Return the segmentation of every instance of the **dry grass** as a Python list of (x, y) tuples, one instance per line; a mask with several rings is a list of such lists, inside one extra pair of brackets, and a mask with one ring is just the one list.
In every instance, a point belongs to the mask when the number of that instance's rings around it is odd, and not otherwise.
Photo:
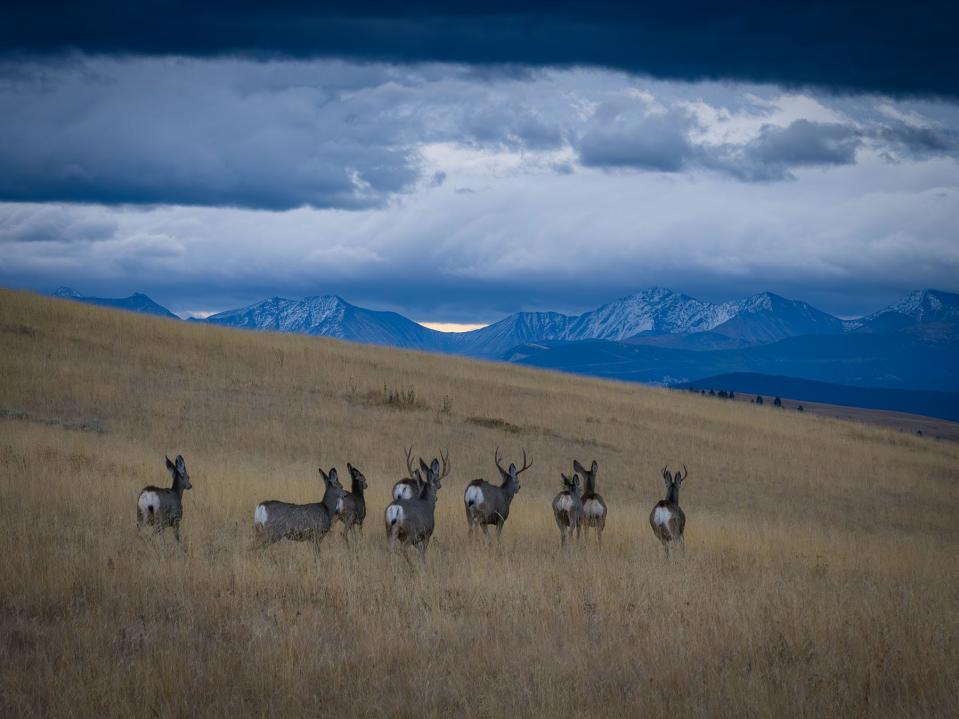
[[(959, 446), (856, 424), (518, 368), (298, 337), (247, 333), (154, 319), (3, 291), (0, 304), (0, 715), (340, 715), (380, 716), (783, 716), (959, 716)], [(371, 480), (370, 514), (362, 547), (349, 552), (337, 535), (326, 539), (318, 562), (307, 545), (280, 544), (263, 553), (250, 550), (252, 507), (264, 498), (310, 501), (319, 494), (318, 465), (343, 467), (349, 459)], [(404, 472), (403, 447), (412, 442), (424, 455), (449, 445), (454, 471), (440, 492), (437, 529), (426, 565), (413, 568), (386, 553), (381, 517), (391, 483)], [(501, 546), (468, 545), (461, 493), (469, 479), (493, 474), (492, 453), (497, 444), (513, 457), (525, 446), (536, 461), (516, 499)], [(606, 545), (561, 551), (548, 505), (573, 457), (600, 462), (599, 485), (611, 508)], [(185, 495), (184, 546), (180, 549), (135, 535), (135, 497), (143, 484), (167, 482), (163, 454), (184, 453), (195, 489)], [(660, 467), (685, 461), (691, 472), (682, 497), (688, 518), (686, 558), (666, 564), (646, 522), (650, 507), (661, 495)], [(415, 390), (415, 403), (390, 404), (389, 389)]]

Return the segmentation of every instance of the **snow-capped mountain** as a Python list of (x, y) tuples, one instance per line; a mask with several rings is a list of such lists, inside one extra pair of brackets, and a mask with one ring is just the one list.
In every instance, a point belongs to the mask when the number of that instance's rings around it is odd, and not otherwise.
[(396, 313), (369, 310), (355, 306), (336, 296), (327, 295), (294, 300), (275, 297), (235, 310), (230, 310), (209, 316), (203, 321), (213, 324), (242, 328), (325, 336), (365, 343), (426, 350), (442, 350), (442, 334), (429, 329)]
[(180, 319), (179, 317), (144, 294), (138, 292), (126, 298), (106, 298), (83, 296), (74, 289), (67, 287), (60, 287), (54, 293), (55, 297), (106, 307), (128, 311), (154, 315), (174, 319)]
[(877, 312), (847, 324), (855, 331), (874, 332), (894, 331), (914, 326), (938, 323), (959, 324), (959, 294), (949, 293), (931, 289), (922, 289), (911, 293), (895, 303)]
[(683, 334), (710, 330), (733, 317), (737, 311), (735, 303), (714, 304), (700, 301), (687, 295), (677, 293), (665, 288), (651, 288), (622, 298), (579, 316), (562, 339), (572, 340), (589, 339), (623, 340), (643, 333), (660, 334)]
[(712, 332), (742, 341), (744, 345), (764, 344), (795, 336), (840, 333), (843, 329), (842, 321), (799, 300), (790, 300), (768, 292), (755, 295), (737, 303), (732, 303), (733, 315), (723, 323), (712, 328)]
[[(717, 342), (731, 346), (749, 346), (799, 334), (839, 332), (842, 326), (839, 320), (804, 303), (765, 293), (739, 301), (718, 304), (705, 302), (665, 288), (651, 288), (622, 298), (580, 315), (568, 315), (552, 312), (519, 312), (481, 329), (463, 333), (441, 333), (423, 327), (395, 313), (366, 310), (335, 296), (310, 297), (303, 300), (292, 300), (276, 297), (242, 308), (211, 315), (205, 322), (244, 328), (328, 336), (355, 341), (489, 358), (501, 358), (512, 348), (529, 342), (596, 340), (620, 341), (630, 339), (642, 342), (663, 337), (690, 338), (691, 345), (715, 346)], [(717, 332), (715, 339), (697, 340), (705, 332)]]
[(447, 351), (478, 357), (501, 357), (510, 349), (522, 343), (565, 338), (571, 324), (577, 318), (553, 312), (523, 312), (516, 313), (486, 327), (468, 332), (448, 335), (446, 345)]

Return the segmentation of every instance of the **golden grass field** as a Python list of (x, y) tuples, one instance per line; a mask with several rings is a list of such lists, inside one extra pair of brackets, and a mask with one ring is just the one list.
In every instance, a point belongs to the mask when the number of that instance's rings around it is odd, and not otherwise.
[[(306, 337), (243, 332), (144, 317), (0, 290), (0, 560), (0, 715), (175, 716), (644, 716), (958, 716), (959, 697), (959, 445), (863, 425), (628, 385)], [(282, 543), (261, 552), (252, 548), (252, 512), (258, 500), (317, 501), (321, 488), (317, 466), (345, 468), (347, 460), (362, 468), (370, 483), (369, 514), (362, 545), (350, 551), (337, 534), (326, 537), (318, 560), (307, 544)], [(439, 494), (436, 531), (425, 564), (387, 554), (382, 515), (391, 485), (404, 474), (404, 446), (430, 457), (449, 446), (453, 471)], [(501, 544), (467, 541), (462, 494), (469, 479), (494, 476), (495, 447), (514, 460), (525, 446), (535, 462), (514, 502)], [(574, 457), (600, 463), (598, 486), (610, 506), (605, 545), (561, 548), (549, 505)], [(184, 495), (183, 545), (136, 535), (136, 497), (144, 484), (169, 484), (163, 455), (184, 454), (194, 488)], [(660, 471), (666, 463), (690, 468), (680, 499), (687, 515), (686, 557), (666, 562), (648, 524), (648, 512), (664, 491)], [(415, 390), (415, 407), (401, 409), (384, 403), (384, 389)]]

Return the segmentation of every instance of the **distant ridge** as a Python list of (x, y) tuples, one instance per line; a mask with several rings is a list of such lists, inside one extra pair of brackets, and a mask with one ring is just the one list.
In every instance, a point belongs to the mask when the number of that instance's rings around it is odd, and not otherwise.
[(54, 293), (55, 297), (116, 309), (164, 317), (172, 319), (180, 319), (179, 317), (144, 294), (137, 292), (125, 298), (107, 298), (84, 296), (71, 287), (60, 287)]
[[(445, 333), (429, 329), (397, 313), (364, 309), (334, 295), (317, 295), (298, 300), (275, 297), (192, 321), (245, 329), (308, 334), (363, 343), (513, 362), (535, 367), (658, 385), (669, 385), (734, 373), (765, 375), (866, 388), (959, 392), (959, 295), (932, 289), (917, 290), (879, 311), (854, 320), (841, 320), (806, 303), (767, 292), (720, 304), (704, 302), (666, 288), (656, 287), (630, 294), (579, 315), (550, 312), (518, 312), (488, 326), (464, 333)], [(141, 293), (118, 299), (86, 297), (69, 288), (60, 288), (57, 297), (175, 319), (176, 315)], [(854, 394), (855, 402), (867, 402), (869, 394)]]
[(871, 387), (859, 387), (779, 376), (750, 373), (730, 373), (673, 385), (674, 389), (723, 390), (752, 395), (777, 396), (797, 401), (814, 402), (853, 407), (903, 412), (928, 416), (959, 422), (959, 393), (918, 390), (906, 390)]

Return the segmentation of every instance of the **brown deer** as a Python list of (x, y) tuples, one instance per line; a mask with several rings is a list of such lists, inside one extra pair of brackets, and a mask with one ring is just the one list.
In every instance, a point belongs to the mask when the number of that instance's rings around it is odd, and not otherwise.
[(583, 507), (580, 494), (580, 478), (577, 473), (570, 477), (561, 473), (564, 489), (554, 499), (552, 505), (555, 520), (561, 534), (561, 545), (565, 547), (567, 533), (571, 536), (575, 530), (577, 541), (580, 534), (580, 524), (583, 513)]
[(531, 467), (534, 462), (528, 461), (525, 449), (523, 451), (523, 467), (519, 470), (512, 462), (507, 470), (501, 466), (498, 447), (494, 454), (494, 461), (503, 481), (497, 486), (483, 479), (475, 479), (469, 484), (464, 493), (464, 500), (470, 537), (472, 536), (476, 525), (482, 528), (484, 535), (488, 535), (488, 525), (496, 526), (498, 540), (509, 514), (510, 506), (514, 496), (520, 490), (519, 475)]
[(655, 536), (661, 541), (667, 558), (670, 556), (670, 549), (674, 546), (684, 550), (684, 539), (685, 515), (679, 504), (679, 492), (680, 486), (688, 476), (688, 471), (683, 464), (683, 472), (678, 471), (673, 476), (665, 466), (662, 472), (666, 487), (666, 498), (658, 502), (651, 512), (649, 521)]
[[(585, 469), (577, 460), (573, 461), (574, 471), (582, 475), (584, 483), (582, 499), (583, 512), (581, 523), (584, 530), (591, 528), (595, 531), (598, 542), (602, 546), (602, 537), (607, 516), (607, 506), (601, 495), (596, 492), (596, 475), (598, 471), (597, 461), (593, 461), (589, 470)], [(589, 535), (584, 531), (584, 535)]]
[(384, 518), (389, 550), (393, 553), (398, 546), (402, 546), (404, 558), (409, 562), (407, 550), (410, 546), (416, 547), (424, 559), (435, 525), (435, 508), (437, 493), (441, 486), (441, 480), (449, 474), (449, 456), (447, 451), (446, 457), (441, 454), (443, 461), (442, 471), (438, 459), (434, 459), (429, 466), (420, 458), (421, 472), (426, 478), (419, 495), (412, 499), (395, 500), (385, 509)]

